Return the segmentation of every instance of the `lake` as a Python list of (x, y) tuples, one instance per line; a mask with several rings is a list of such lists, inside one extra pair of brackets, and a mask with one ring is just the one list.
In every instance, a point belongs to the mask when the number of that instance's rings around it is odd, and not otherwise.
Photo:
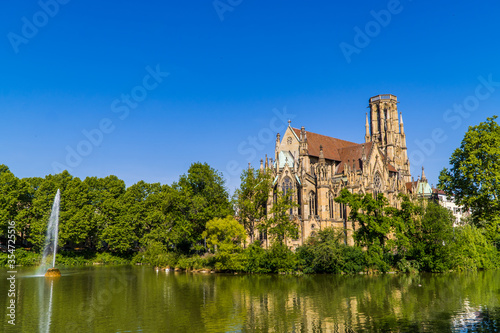
[(18, 268), (16, 276), (16, 326), (8, 325), (9, 285), (7, 270), (1, 270), (0, 301), (3, 332), (278, 332), (338, 332), (383, 331), (406, 332), (423, 331), (446, 332), (483, 332), (500, 331), (500, 271), (408, 275), (400, 274), (347, 276), (343, 275), (242, 275), (187, 273), (156, 271), (150, 266), (95, 266), (79, 268), (61, 268), (62, 277), (53, 281), (34, 276), (36, 269)]

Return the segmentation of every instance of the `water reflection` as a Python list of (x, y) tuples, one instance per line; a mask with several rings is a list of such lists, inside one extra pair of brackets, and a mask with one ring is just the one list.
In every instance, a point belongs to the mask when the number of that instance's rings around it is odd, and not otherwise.
[[(52, 313), (52, 301), (53, 297), (54, 279), (47, 280), (44, 278), (40, 278), (40, 280), (44, 280), (46, 282), (45, 285), (40, 288), (42, 293), (42, 297), (40, 299), (40, 311), (41, 309), (40, 319), (39, 332), (50, 332), (51, 319)], [(49, 285), (48, 290), (49, 288), (48, 295), (49, 293), (48, 300), (44, 297), (47, 288), (47, 284)]]
[[(489, 272), (441, 274), (368, 276), (335, 276), (331, 275), (299, 276), (192, 274), (156, 271), (149, 267), (87, 267), (52, 281), (38, 278), (20, 279), (18, 317), (20, 326), (11, 332), (67, 332), (238, 332), (328, 332), (393, 331), (486, 332), (500, 330), (500, 272)], [(0, 297), (0, 305), (3, 310), (6, 302)], [(2, 282), (0, 293), (6, 291)]]

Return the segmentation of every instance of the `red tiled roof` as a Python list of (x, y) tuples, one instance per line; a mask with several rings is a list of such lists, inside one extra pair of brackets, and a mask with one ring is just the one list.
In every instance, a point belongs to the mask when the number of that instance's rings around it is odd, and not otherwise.
[(341, 162), (338, 168), (337, 173), (342, 173), (347, 163), (352, 170), (353, 167), (353, 161), (354, 163), (354, 170), (358, 170), (362, 168), (362, 164), (361, 163), (363, 155), (363, 145), (364, 145), (364, 152), (367, 157), (372, 147), (372, 142), (367, 143), (363, 144), (359, 144), (339, 149), (340, 159), (341, 157)]
[[(356, 143), (351, 142), (330, 137), (307, 131), (306, 131), (308, 146), (308, 151), (310, 156), (319, 157), (320, 149), (320, 145), (324, 146), (323, 147), (323, 152), (325, 159), (341, 161), (340, 155), (338, 150), (345, 147), (356, 145)], [(300, 129), (293, 128), (296, 135), (300, 138)]]
[(408, 191), (411, 192), (414, 185), (415, 187), (417, 183), (417, 181), (412, 181), (414, 182), (407, 182), (405, 185)]
[[(320, 150), (320, 146), (322, 146), (325, 159), (333, 160), (341, 162), (337, 171), (337, 173), (342, 173), (345, 165), (347, 162), (351, 168), (354, 160), (354, 167), (356, 170), (361, 169), (361, 163), (363, 152), (363, 145), (366, 156), (369, 154), (372, 148), (372, 142), (362, 144), (358, 144), (351, 142), (306, 131), (308, 146), (308, 152), (310, 156), (319, 157)], [(398, 172), (393, 165), (389, 164), (388, 169), (392, 172)], [(296, 135), (300, 138), (300, 129), (293, 128)], [(382, 154), (384, 160), (387, 158)]]
[(438, 194), (444, 195), (448, 195), (447, 193), (442, 190), (435, 188), (432, 189), (433, 193)]

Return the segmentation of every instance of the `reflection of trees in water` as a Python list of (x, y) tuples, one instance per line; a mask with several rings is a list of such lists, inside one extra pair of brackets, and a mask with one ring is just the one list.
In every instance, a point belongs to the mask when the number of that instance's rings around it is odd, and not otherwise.
[[(330, 332), (391, 331), (412, 332), (427, 331), (452, 332), (458, 330), (455, 319), (469, 309), (476, 316), (467, 321), (469, 331), (487, 332), (500, 329), (500, 271), (467, 273), (367, 276), (324, 275), (306, 276), (197, 274), (153, 272), (150, 268), (125, 267), (90, 267), (80, 270), (79, 274), (61, 279), (54, 286), (54, 309), (51, 322), (51, 330), (64, 332), (69, 319), (73, 321), (77, 331), (114, 331), (121, 330), (161, 332), (226, 332), (230, 331), (253, 332)], [(43, 297), (37, 293), (39, 289), (29, 285), (40, 281), (33, 279), (19, 279), (19, 289), (27, 300), (19, 310), (19, 318), (23, 318), (25, 331), (37, 331), (38, 321), (38, 307)], [(122, 277), (127, 277), (126, 285), (120, 282)], [(33, 324), (27, 322), (30, 318), (37, 319)], [(7, 304), (1, 298), (0, 305)]]
[[(497, 272), (480, 273), (367, 276), (334, 276), (330, 275), (297, 277), (280, 276), (270, 277), (245, 277), (235, 280), (240, 285), (236, 288), (245, 299), (245, 327), (249, 330), (259, 329), (266, 331), (273, 328), (277, 331), (297, 330), (320, 331), (376, 330), (433, 331), (453, 331), (453, 315), (463, 310), (463, 299), (467, 298), (472, 306), (484, 304), (498, 304), (498, 294), (490, 291), (499, 289), (500, 284)], [(496, 278), (492, 278), (491, 274), (496, 274)]]

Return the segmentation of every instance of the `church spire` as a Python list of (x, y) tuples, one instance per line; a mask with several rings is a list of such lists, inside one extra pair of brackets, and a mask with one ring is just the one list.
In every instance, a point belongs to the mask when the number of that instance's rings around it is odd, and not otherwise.
[(368, 113), (366, 113), (365, 131), (365, 142), (369, 142), (370, 140), (369, 122), (368, 117)]
[(403, 135), (404, 135), (404, 126), (402, 114), (400, 111), (400, 134)]
[(423, 182), (427, 182), (427, 179), (425, 175), (424, 168), (422, 165), (422, 170), (421, 181)]

